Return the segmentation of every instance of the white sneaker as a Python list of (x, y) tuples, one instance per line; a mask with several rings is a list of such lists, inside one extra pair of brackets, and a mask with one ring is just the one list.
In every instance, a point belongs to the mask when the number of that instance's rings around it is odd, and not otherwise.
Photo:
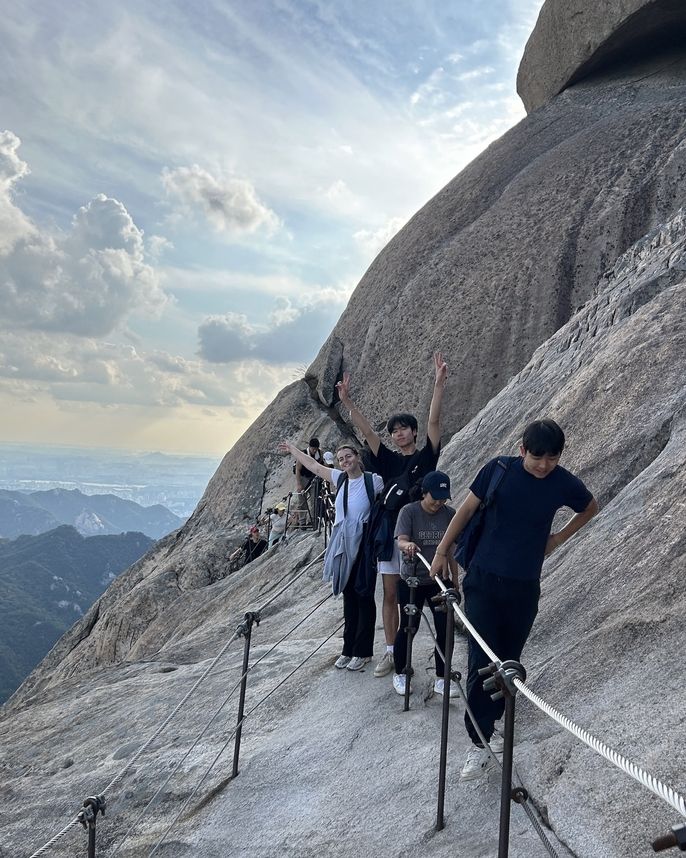
[(371, 662), (371, 657), (357, 657), (353, 656), (346, 665), (346, 669), (352, 671), (358, 671), (362, 669), (365, 665)]
[(347, 667), (351, 660), (351, 657), (344, 655), (340, 655), (336, 661), (335, 660), (334, 666), (339, 669), (343, 669)]
[(471, 780), (479, 778), (486, 772), (492, 763), (492, 761), (486, 749), (473, 744), (468, 753), (467, 757), (460, 776), (462, 780)]
[[(394, 674), (393, 679), (393, 687), (397, 694), (404, 696), (406, 689), (406, 674)], [(412, 686), (410, 686), (410, 693), (412, 693)]]
[[(444, 678), (437, 678), (434, 683), (434, 691), (436, 694), (443, 695), (444, 693)], [(459, 696), (459, 690), (455, 682), (451, 682), (450, 691), (450, 697), (451, 699)]]
[(504, 739), (499, 733), (494, 733), (489, 741), (490, 748), (493, 753), (498, 756), (502, 756), (504, 749)]
[(383, 657), (377, 664), (374, 669), (374, 677), (381, 677), (385, 676), (394, 670), (394, 660), (393, 653), (387, 650)]

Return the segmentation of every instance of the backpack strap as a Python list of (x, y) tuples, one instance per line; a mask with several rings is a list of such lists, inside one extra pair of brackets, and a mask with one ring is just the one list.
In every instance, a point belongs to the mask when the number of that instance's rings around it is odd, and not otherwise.
[(364, 481), (365, 487), (370, 504), (370, 508), (373, 505), (376, 497), (376, 493), (374, 487), (373, 475), (366, 471), (363, 473), (364, 477)]
[[(343, 485), (343, 509), (344, 517), (347, 517), (348, 507), (348, 495), (349, 479), (347, 473), (342, 473), (338, 479), (337, 484), (337, 493)], [(375, 499), (375, 492), (372, 474), (363, 471), (365, 489), (370, 503), (370, 508), (373, 504)]]
[(504, 459), (499, 457), (496, 466), (490, 480), (485, 497), (480, 505), (482, 509), (490, 505), (497, 489), (501, 482), (509, 466), (509, 462)]

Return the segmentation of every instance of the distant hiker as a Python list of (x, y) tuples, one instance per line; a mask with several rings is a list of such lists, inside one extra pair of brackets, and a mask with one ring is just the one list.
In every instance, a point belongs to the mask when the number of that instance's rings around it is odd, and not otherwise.
[[(296, 480), (296, 490), (299, 492), (306, 490), (315, 476), (313, 472), (300, 462), (296, 461), (294, 468), (294, 472)], [(319, 440), (315, 437), (310, 439), (307, 449), (302, 451), (310, 458), (320, 464), (324, 464), (324, 458), (320, 446)]]
[[(418, 629), (424, 604), (428, 604), (433, 616), (437, 640), (442, 650), (445, 644), (446, 632), (446, 613), (435, 605), (431, 600), (440, 593), (440, 588), (422, 562), (417, 560), (417, 551), (430, 563), (433, 559), (435, 551), (455, 513), (445, 502), (450, 499), (450, 481), (448, 475), (439, 471), (433, 471), (426, 475), (422, 482), (422, 500), (405, 505), (400, 511), (395, 530), (395, 537), (402, 556), (401, 575), (398, 585), (398, 598), (400, 610), (400, 627), (396, 636), (393, 653), (395, 670), (392, 685), (398, 694), (405, 695), (406, 675), (407, 635), (415, 633)], [(444, 662), (439, 650), (435, 648), (434, 655), (436, 674), (433, 691), (442, 695), (444, 691)], [(413, 617), (406, 614), (404, 608), (410, 601), (411, 590), (407, 582), (408, 578), (417, 578), (419, 583), (415, 590), (414, 604), (419, 612)], [(457, 583), (458, 563), (449, 554), (449, 574)], [(451, 686), (451, 697), (459, 693), (456, 686)]]
[[(529, 424), (524, 431), (519, 457), (499, 457), (488, 462), (478, 473), (465, 500), (456, 513), (437, 549), (431, 568), (431, 576), (445, 574), (453, 546), (486, 497), (490, 499), (483, 512), (483, 528), (467, 565), (463, 586), (466, 615), (479, 633), (501, 659), (518, 661), (537, 614), (540, 591), (540, 576), (544, 558), (566, 541), (598, 512), (598, 504), (583, 482), (558, 464), (565, 445), (565, 434), (554, 420), (544, 419)], [(491, 740), (495, 722), (503, 716), (504, 700), (494, 702), (483, 689), (483, 679), (477, 671), (489, 663), (489, 659), (470, 636), (469, 643), (467, 694), (468, 702), (486, 740)], [(490, 758), (469, 718), (465, 715), (466, 729), (473, 743), (461, 773), (464, 780), (479, 777), (489, 766)], [(558, 533), (550, 532), (554, 517), (560, 507), (569, 507), (576, 513)]]
[(268, 547), (270, 548), (279, 542), (283, 537), (287, 526), (286, 507), (285, 503), (279, 502), (274, 506), (273, 511), (269, 515), (270, 529)]
[(362, 669), (372, 659), (376, 614), (374, 593), (358, 592), (356, 585), (363, 549), (363, 538), (374, 498), (383, 487), (383, 481), (379, 475), (362, 471), (359, 453), (354, 445), (344, 444), (337, 449), (338, 469), (325, 467), (311, 459), (289, 442), (283, 440), (278, 447), (279, 453), (289, 453), (336, 489), (334, 526), (326, 552), (324, 570), (324, 580), (331, 580), (334, 596), (343, 593), (344, 619), (343, 650), (334, 667), (355, 671)]
[(229, 560), (234, 562), (243, 553), (242, 565), (246, 565), (256, 559), (267, 549), (268, 545), (266, 540), (260, 536), (260, 532), (258, 526), (252, 526), (249, 531), (248, 536), (242, 545), (238, 548), (230, 555)]
[[(384, 489), (372, 515), (369, 537), (371, 558), (367, 568), (377, 562), (383, 581), (383, 621), (386, 643), (386, 652), (375, 668), (374, 675), (378, 677), (387, 675), (394, 669), (393, 654), (394, 644), (399, 625), (397, 587), (400, 576), (400, 553), (393, 537), (398, 511), (412, 499), (411, 491), (428, 472), (435, 470), (440, 451), (440, 413), (448, 369), (439, 351), (434, 356), (435, 379), (427, 426), (427, 444), (419, 450), (416, 445), (418, 426), (417, 419), (412, 414), (402, 413), (393, 415), (387, 422), (387, 429), (398, 451), (392, 451), (382, 443), (380, 438), (350, 397), (351, 375), (346, 372), (336, 386), (341, 402), (349, 411), (353, 424), (364, 436), (370, 451), (370, 468), (384, 479)], [(373, 592), (375, 584), (375, 569), (366, 568), (367, 587)]]
[[(293, 507), (295, 520), (298, 527), (306, 527), (313, 521), (316, 509), (316, 500), (309, 491), (315, 477), (314, 473), (299, 462), (296, 461), (293, 466), (293, 471), (295, 475), (296, 493), (293, 498)], [(302, 452), (320, 464), (325, 464), (323, 455), (318, 438), (314, 437), (309, 440), (308, 446)], [(313, 487), (313, 491), (318, 491), (318, 485)]]

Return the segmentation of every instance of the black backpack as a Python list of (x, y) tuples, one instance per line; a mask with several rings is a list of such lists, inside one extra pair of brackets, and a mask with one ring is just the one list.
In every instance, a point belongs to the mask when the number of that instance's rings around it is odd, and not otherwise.
[(507, 470), (509, 463), (506, 459), (498, 458), (496, 466), (490, 480), (486, 494), (479, 506), (457, 539), (454, 557), (462, 568), (467, 570), (473, 558), (480, 538), (482, 534), (487, 507), (491, 504), (496, 491)]
[(385, 485), (382, 494), (383, 507), (390, 512), (397, 512), (408, 503), (417, 499), (421, 491), (418, 485), (425, 474), (418, 474), (420, 450), (416, 450), (408, 459), (402, 472), (398, 475), (389, 479)]
[[(343, 507), (344, 517), (347, 517), (348, 505), (348, 493), (349, 479), (347, 473), (342, 473), (339, 477), (337, 483), (337, 493), (343, 485)], [(363, 474), (365, 487), (371, 508), (374, 503), (376, 497), (372, 474), (366, 471)]]

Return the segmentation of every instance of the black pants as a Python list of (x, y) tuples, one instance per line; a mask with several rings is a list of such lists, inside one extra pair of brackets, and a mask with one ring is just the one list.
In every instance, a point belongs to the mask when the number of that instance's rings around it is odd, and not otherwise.
[(344, 614), (343, 655), (350, 657), (356, 656), (361, 658), (372, 657), (376, 616), (376, 607), (374, 594), (362, 596), (354, 590), (364, 548), (361, 544), (348, 581), (343, 591)]
[[(475, 628), (501, 660), (519, 660), (537, 613), (540, 590), (540, 580), (519, 580), (492, 575), (472, 566), (463, 580), (463, 589), (466, 615)], [(486, 739), (490, 741), (495, 723), (504, 713), (504, 700), (492, 701), (489, 694), (483, 691), (484, 677), (478, 676), (478, 670), (491, 662), (488, 657), (470, 636), (468, 646), (467, 701)], [(469, 717), (465, 712), (465, 725), (470, 737), (475, 744), (481, 743)]]
[[(417, 631), (421, 618), (421, 611), (426, 601), (433, 615), (436, 636), (442, 649), (445, 645), (446, 629), (446, 616), (445, 611), (437, 610), (437, 606), (431, 602), (432, 597), (440, 593), (440, 589), (437, 583), (421, 585), (415, 589), (415, 604), (419, 612), (413, 617), (409, 616), (404, 612), (404, 608), (410, 601), (410, 588), (404, 580), (400, 577), (397, 587), (398, 600), (401, 613), (400, 626), (394, 642), (394, 656), (395, 672), (399, 674), (404, 672), (406, 664), (407, 646), (407, 638), (409, 630)], [(436, 648), (434, 654), (436, 673), (439, 678), (444, 676), (444, 661)]]

